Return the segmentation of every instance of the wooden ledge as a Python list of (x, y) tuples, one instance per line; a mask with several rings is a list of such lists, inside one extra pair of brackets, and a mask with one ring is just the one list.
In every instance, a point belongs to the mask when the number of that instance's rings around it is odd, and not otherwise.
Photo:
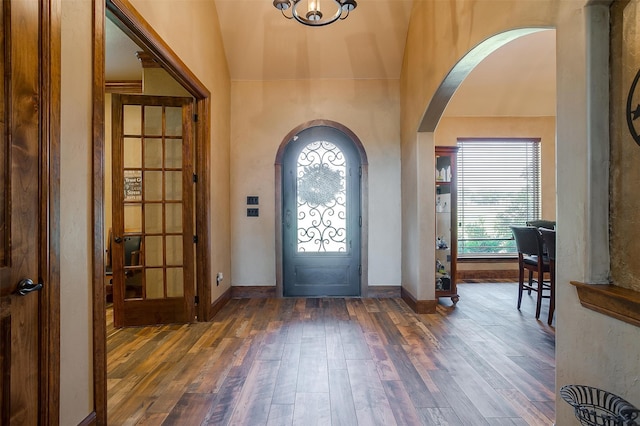
[(142, 80), (110, 80), (105, 82), (105, 93), (118, 93), (139, 94), (143, 94), (143, 84)]
[(640, 292), (617, 286), (608, 284), (604, 285), (600, 284), (587, 284), (574, 281), (570, 281), (577, 289), (578, 295), (582, 306), (617, 319), (634, 325), (640, 327)]

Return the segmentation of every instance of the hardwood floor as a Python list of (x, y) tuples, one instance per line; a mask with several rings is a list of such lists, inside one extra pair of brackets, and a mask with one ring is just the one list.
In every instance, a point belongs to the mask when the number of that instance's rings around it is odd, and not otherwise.
[(322, 298), (318, 299), (232, 299), (210, 323), (119, 329), (108, 328), (108, 417), (110, 425), (368, 425), (552, 425), (554, 420), (555, 329), (534, 318), (535, 297), (523, 296), (522, 311), (516, 309), (517, 285), (511, 283), (459, 284), (460, 302), (453, 308), (449, 299), (442, 299), (436, 314), (415, 315), (401, 299)]

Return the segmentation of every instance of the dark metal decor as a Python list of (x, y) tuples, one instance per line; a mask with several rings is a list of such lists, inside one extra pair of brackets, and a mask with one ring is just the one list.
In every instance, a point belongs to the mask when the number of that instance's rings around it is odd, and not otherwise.
[(619, 396), (604, 390), (590, 386), (584, 385), (571, 384), (562, 386), (560, 390), (560, 394), (563, 399), (574, 408), (574, 413), (581, 425), (588, 426), (638, 426), (637, 420), (640, 416), (640, 410)]
[[(640, 137), (638, 133), (635, 122), (640, 116), (640, 94), (636, 91), (638, 82), (640, 78), (640, 70), (638, 70), (630, 88), (627, 101), (627, 123), (631, 134), (636, 143), (640, 146)], [(632, 110), (634, 102), (636, 104), (635, 109)]]
[(297, 233), (298, 237), (297, 252), (345, 252), (347, 248), (346, 239), (346, 205), (347, 201), (345, 180), (346, 168), (346, 161), (343, 152), (335, 145), (326, 141), (317, 141), (309, 144), (302, 150), (298, 157), (296, 174), (297, 178), (297, 212), (298, 226)]

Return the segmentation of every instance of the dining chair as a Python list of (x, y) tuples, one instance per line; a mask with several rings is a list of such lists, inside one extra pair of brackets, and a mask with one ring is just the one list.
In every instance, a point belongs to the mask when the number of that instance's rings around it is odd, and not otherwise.
[(550, 292), (550, 305), (548, 319), (548, 324), (551, 325), (552, 323), (555, 307), (555, 290), (556, 284), (555, 280), (556, 240), (556, 231), (551, 229), (541, 228), (539, 229), (549, 258)]
[[(550, 267), (549, 258), (543, 254), (543, 242), (542, 237), (538, 229), (534, 226), (510, 226), (516, 243), (518, 253), (519, 273), (519, 283), (517, 308), (520, 309), (523, 291), (526, 289), (530, 295), (532, 290), (537, 293), (536, 311), (535, 318), (539, 319), (541, 308), (541, 303), (543, 298), (551, 298), (550, 294), (544, 294), (546, 290), (550, 293), (551, 289), (550, 281), (544, 281), (544, 274), (550, 272)], [(526, 269), (528, 272), (528, 280), (526, 284), (524, 281), (524, 274)], [(536, 277), (534, 280), (534, 273), (536, 273)]]

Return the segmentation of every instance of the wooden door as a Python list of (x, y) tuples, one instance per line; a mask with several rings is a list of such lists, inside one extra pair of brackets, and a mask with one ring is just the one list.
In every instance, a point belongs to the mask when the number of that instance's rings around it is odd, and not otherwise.
[(114, 321), (115, 327), (190, 322), (195, 321), (194, 246), (194, 215), (193, 202), (194, 182), (192, 144), (193, 98), (127, 95), (112, 95), (113, 157), (113, 199), (112, 250)]
[(44, 274), (40, 267), (48, 262), (40, 257), (43, 253), (39, 241), (42, 230), (40, 226), (40, 143), (42, 120), (40, 113), (41, 89), (39, 80), (41, 61), (39, 54), (40, 2), (14, 0), (1, 2), (0, 21), (2, 25), (0, 32), (0, 73), (3, 77), (0, 81), (0, 217), (0, 368), (0, 425), (36, 425), (44, 421), (39, 403), (45, 383), (39, 388), (40, 377), (47, 365), (43, 361), (43, 353), (49, 349), (41, 347), (42, 329), (40, 319), (42, 306), (45, 302), (39, 281)]
[(360, 296), (360, 281), (361, 269), (360, 242), (361, 236), (360, 187), (361, 167), (359, 154), (353, 142), (348, 136), (336, 128), (325, 126), (315, 126), (299, 132), (287, 146), (283, 159), (282, 191), (283, 197), (283, 292), (285, 296)]

